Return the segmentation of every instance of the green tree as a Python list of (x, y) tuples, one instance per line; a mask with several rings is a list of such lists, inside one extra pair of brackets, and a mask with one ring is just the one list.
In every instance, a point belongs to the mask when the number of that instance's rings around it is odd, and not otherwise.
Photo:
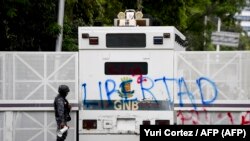
[(65, 51), (77, 51), (78, 49), (78, 27), (81, 26), (90, 26), (94, 24), (96, 20), (100, 20), (103, 19), (103, 8), (101, 5), (101, 1), (99, 0), (67, 0), (65, 4), (65, 14), (64, 19), (63, 40), (62, 49)]
[(55, 42), (56, 38), (60, 31), (60, 26), (56, 23), (57, 15), (57, 1), (48, 0), (42, 1), (38, 1), (34, 2), (29, 0), (2, 0), (0, 4), (1, 5), (0, 10), (0, 20), (2, 21), (0, 27), (0, 34), (1, 32), (0, 42), (5, 44), (1, 48), (2, 51), (39, 51), (37, 50), (46, 51), (55, 51)]
[[(234, 18), (233, 19), (234, 14), (240, 10), (245, 4), (245, 0), (232, 0), (228, 1), (224, 0), (191, 0), (187, 1), (181, 0), (175, 1), (177, 0), (157, 0), (153, 1), (147, 0), (143, 0), (143, 12), (150, 14), (158, 20), (160, 21), (161, 25), (173, 25), (183, 33), (184, 33), (188, 40), (189, 44), (189, 50), (207, 50), (210, 42), (210, 36), (203, 36), (206, 35), (210, 35), (212, 31), (216, 31), (216, 23), (212, 20), (206, 24), (204, 24), (205, 15), (210, 19), (215, 19), (219, 16), (223, 22), (222, 30), (227, 28), (234, 29), (235, 25)], [(205, 45), (204, 47), (204, 43), (208, 43)], [(159, 11), (159, 6), (161, 8)]]
[[(218, 16), (222, 19), (222, 25), (221, 30), (230, 31), (242, 32), (241, 28), (236, 26), (233, 16), (238, 11), (244, 6), (246, 0), (187, 0), (189, 1), (181, 0), (99, 0), (66, 0), (65, 9), (65, 13), (63, 31), (63, 51), (74, 51), (78, 50), (78, 26), (92, 26), (100, 20), (104, 26), (108, 26), (113, 25), (113, 20), (120, 11), (125, 11), (125, 9), (141, 9), (145, 17), (150, 17), (155, 25), (169, 25), (174, 26), (186, 36), (189, 43), (188, 50), (214, 50), (214, 46), (211, 45), (210, 36), (212, 32), (216, 30)], [(46, 51), (55, 51), (55, 41), (61, 30), (61, 28), (57, 23), (58, 0), (47, 0), (34, 2), (30, 0), (2, 0), (0, 3), (0, 27), (0, 42), (6, 46), (1, 46), (1, 50), (17, 50), (33, 51), (37, 50)], [(241, 44), (241, 49), (244, 48), (248, 49), (248, 47), (242, 47), (248, 43), (247, 38), (241, 39), (245, 43)], [(205, 25), (205, 16), (208, 19)]]

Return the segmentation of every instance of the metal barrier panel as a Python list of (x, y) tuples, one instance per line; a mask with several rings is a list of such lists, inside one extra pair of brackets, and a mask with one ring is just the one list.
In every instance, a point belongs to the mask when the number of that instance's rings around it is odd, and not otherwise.
[(75, 110), (78, 109), (78, 53), (76, 52), (13, 52), (0, 52), (0, 111), (9, 110), (53, 110), (53, 105), (52, 105), (54, 98), (57, 94), (58, 86), (61, 84), (67, 84), (70, 88), (70, 92), (67, 98), (73, 103), (73, 107)]
[[(38, 111), (30, 112), (32, 111), (27, 112), (21, 111), (23, 112), (0, 112), (0, 137), (1, 141), (51, 141), (56, 140), (56, 124), (54, 116), (54, 112), (44, 112)], [(76, 141), (77, 135), (77, 131), (76, 133), (77, 127), (76, 112), (72, 112), (71, 115), (72, 119), (68, 124), (70, 127), (66, 141)]]
[[(14, 112), (13, 131), (13, 141), (55, 141), (56, 139), (56, 124), (53, 112)], [(76, 114), (74, 111), (72, 114), (71, 112), (72, 119), (73, 120), (69, 122), (70, 130), (69, 128), (68, 135), (66, 141), (76, 141)]]
[[(250, 70), (250, 51), (234, 51), (227, 52), (223, 51), (217, 52), (192, 52), (175, 52), (175, 76), (176, 84), (174, 89), (175, 93), (174, 99), (175, 107), (175, 113), (178, 124), (202, 123), (211, 124), (250, 124), (250, 73), (248, 73)], [(226, 116), (225, 120), (223, 120), (223, 116)]]
[(0, 140), (3, 141), (4, 137), (3, 139), (4, 133), (4, 112), (0, 112)]
[(3, 87), (3, 75), (4, 69), (3, 64), (4, 66), (3, 60), (4, 62), (3, 58), (3, 54), (1, 52), (0, 55), (0, 99), (3, 99), (3, 90), (4, 92)]
[(47, 141), (56, 140), (56, 124), (53, 109), (54, 111), (53, 105), (54, 97), (59, 93), (57, 92), (59, 84), (67, 84), (70, 88), (70, 92), (67, 98), (68, 98), (73, 107), (71, 114), (73, 120), (69, 122), (70, 130), (66, 141), (75, 141), (76, 139), (77, 127), (76, 122), (76, 114), (75, 110), (78, 110), (78, 52), (0, 52), (0, 140), (9, 141)]
[(178, 111), (176, 115), (177, 119), (177, 123), (179, 124), (198, 125), (196, 124), (204, 125), (208, 124), (209, 125), (213, 124), (220, 125), (234, 125), (232, 124), (241, 125), (249, 125), (250, 123), (250, 112), (231, 111)]

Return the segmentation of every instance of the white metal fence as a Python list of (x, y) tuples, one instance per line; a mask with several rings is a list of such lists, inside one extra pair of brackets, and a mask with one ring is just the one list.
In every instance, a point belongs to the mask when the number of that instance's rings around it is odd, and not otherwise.
[(4, 113), (2, 112), (0, 112), (0, 140), (4, 141), (3, 140), (3, 136), (4, 126), (3, 127), (4, 124), (4, 120), (5, 122), (4, 117)]
[[(57, 89), (60, 84), (67, 84), (70, 88), (70, 93), (68, 96), (69, 101), (73, 106), (73, 110), (78, 110), (78, 56), (77, 52), (4, 52), (0, 52), (0, 140), (9, 141), (47, 141), (56, 140), (56, 124), (53, 109), (53, 103), (54, 97), (58, 94)], [(67, 141), (76, 141), (76, 111), (71, 112), (72, 120), (70, 123), (70, 128)]]
[(175, 59), (176, 69), (175, 74), (176, 78), (179, 78), (179, 85), (175, 87), (175, 106), (176, 115), (178, 124), (246, 124), (250, 124), (250, 72), (250, 51), (229, 51), (225, 52), (221, 51), (219, 52), (176, 52)]
[[(0, 140), (7, 141), (48, 141), (55, 140), (55, 135), (56, 125), (53, 110), (53, 100), (57, 93), (57, 89), (60, 84), (68, 84), (71, 90), (68, 97), (73, 106), (73, 110), (78, 110), (78, 52), (72, 52), (0, 52)], [(250, 73), (250, 52), (175, 52), (175, 78), (177, 83), (174, 86), (174, 94), (175, 112), (177, 124), (250, 124)], [(76, 112), (73, 111), (69, 134), (67, 140), (72, 141), (76, 140), (77, 127), (76, 122)]]

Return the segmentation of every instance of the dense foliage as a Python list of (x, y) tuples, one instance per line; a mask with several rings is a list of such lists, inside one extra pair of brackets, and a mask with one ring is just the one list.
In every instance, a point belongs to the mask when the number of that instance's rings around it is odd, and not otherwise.
[[(54, 51), (56, 39), (62, 30), (63, 32), (63, 51), (77, 51), (77, 34), (78, 26), (90, 26), (102, 22), (103, 26), (109, 26), (113, 25), (113, 20), (119, 11), (125, 11), (125, 9), (141, 9), (145, 17), (150, 17), (155, 25), (169, 25), (174, 26), (183, 33), (187, 37), (189, 45), (188, 50), (213, 50), (216, 48), (211, 43), (211, 33), (216, 30), (218, 17), (220, 17), (222, 22), (221, 30), (227, 31), (242, 32), (242, 30), (239, 26), (235, 25), (235, 21), (234, 17), (235, 13), (242, 9), (245, 4), (245, 0), (172, 0), (65, 0), (65, 13), (63, 30), (57, 23), (58, 0), (44, 0), (40, 1), (24, 0), (0, 0), (0, 33), (1, 51)], [(249, 38), (246, 36), (242, 36), (239, 49), (249, 49)], [(224, 47), (224, 49), (230, 50), (238, 48), (230, 48)]]
[(11, 50), (18, 51), (47, 51), (54, 50), (55, 42), (57, 36), (60, 32), (60, 27), (57, 23), (57, 5), (54, 0), (45, 0), (41, 2), (34, 2), (30, 0), (1, 0), (0, 5), (0, 36), (1, 50), (4, 51), (13, 51)]

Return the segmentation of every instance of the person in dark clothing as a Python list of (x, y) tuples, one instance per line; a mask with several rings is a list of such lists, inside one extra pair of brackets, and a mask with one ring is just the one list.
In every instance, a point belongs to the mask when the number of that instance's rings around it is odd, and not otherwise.
[[(70, 114), (71, 106), (66, 98), (70, 90), (68, 86), (66, 85), (60, 85), (58, 89), (59, 94), (55, 97), (54, 102), (55, 117), (57, 124), (57, 132), (65, 126), (67, 126), (67, 122), (71, 120)], [(65, 132), (64, 132), (62, 136), (57, 136), (57, 141), (64, 141), (66, 139), (67, 135), (67, 131)]]

